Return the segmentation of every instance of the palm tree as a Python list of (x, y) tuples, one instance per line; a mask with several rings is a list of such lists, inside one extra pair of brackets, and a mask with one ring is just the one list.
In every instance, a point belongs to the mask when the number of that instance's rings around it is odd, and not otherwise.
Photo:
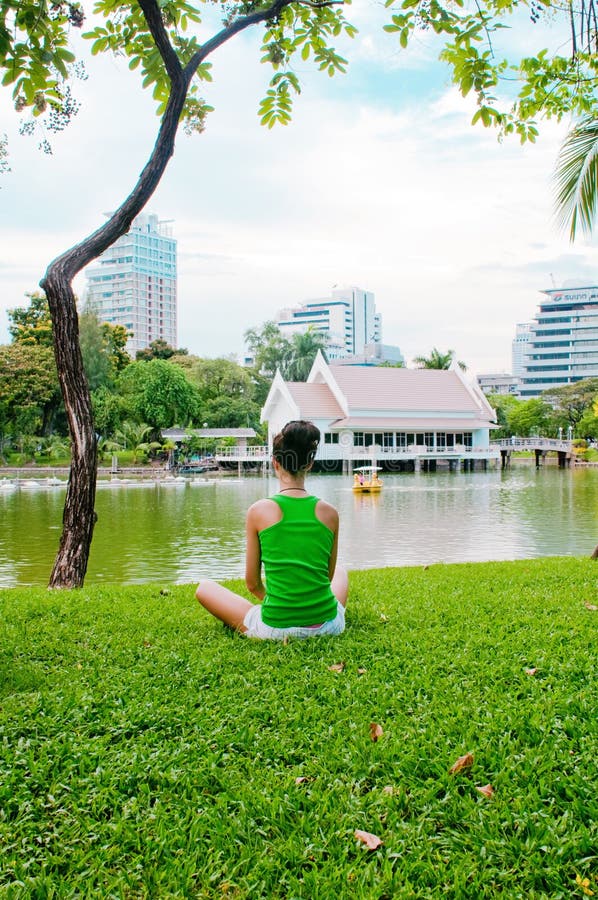
[(150, 425), (143, 423), (140, 424), (129, 421), (124, 421), (115, 435), (116, 440), (127, 450), (132, 450), (133, 454), (132, 460), (133, 464), (137, 463), (139, 454), (147, 452), (147, 443), (146, 438), (151, 433), (152, 429)]
[(555, 201), (557, 222), (564, 228), (569, 228), (571, 242), (575, 239), (578, 224), (587, 235), (591, 234), (597, 211), (598, 197), (598, 119), (588, 116), (580, 121), (567, 135), (560, 150), (555, 171), (556, 193)]
[(54, 434), (46, 438), (40, 438), (39, 444), (40, 448), (39, 452), (40, 456), (49, 460), (68, 457), (70, 453), (70, 442), (68, 438), (59, 436)]
[(21, 456), (20, 463), (24, 462), (35, 461), (35, 454), (41, 445), (41, 439), (38, 435), (20, 434), (14, 438), (14, 445)]
[[(412, 360), (417, 368), (421, 368), (441, 370), (448, 370), (452, 364), (455, 354), (455, 350), (449, 350), (443, 353), (434, 347), (428, 357), (424, 356), (417, 356)], [(456, 362), (464, 372), (467, 367), (462, 361)]]
[(318, 351), (324, 351), (327, 345), (327, 338), (313, 326), (309, 326), (305, 332), (293, 334), (290, 343), (290, 355), (284, 367), (284, 374), (286, 379), (292, 381), (306, 381)]
[(108, 453), (113, 454), (122, 449), (123, 449), (122, 444), (114, 440), (100, 436), (97, 442), (97, 446), (98, 460), (103, 461)]

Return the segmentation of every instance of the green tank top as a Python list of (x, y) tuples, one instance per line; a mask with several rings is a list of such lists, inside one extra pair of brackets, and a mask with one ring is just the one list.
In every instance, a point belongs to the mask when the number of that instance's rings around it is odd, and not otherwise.
[(281, 628), (316, 625), (333, 620), (337, 613), (337, 601), (330, 587), (329, 562), (334, 540), (333, 532), (316, 517), (315, 508), (319, 498), (312, 496), (298, 498), (278, 495), (271, 498), (281, 509), (283, 519), (259, 532), (259, 538), (266, 585), (266, 593), (262, 606), (262, 620), (267, 625)]

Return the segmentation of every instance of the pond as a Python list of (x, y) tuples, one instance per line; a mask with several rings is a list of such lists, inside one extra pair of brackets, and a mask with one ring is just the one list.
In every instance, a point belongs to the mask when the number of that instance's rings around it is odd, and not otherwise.
[[(589, 555), (598, 542), (598, 469), (562, 469), (523, 464), (508, 470), (470, 473), (386, 474), (381, 495), (353, 495), (349, 476), (315, 475), (308, 479), (309, 490), (337, 506), (341, 517), (340, 560), (350, 569), (452, 562), (528, 558), (551, 555)], [(276, 490), (276, 480), (268, 475), (143, 482), (99, 482), (96, 505), (98, 516), (86, 583), (192, 583), (203, 577), (223, 578), (242, 577), (244, 564), (244, 514), (250, 503)], [(0, 587), (47, 584), (59, 537), (65, 485), (22, 482), (17, 487), (0, 478)]]

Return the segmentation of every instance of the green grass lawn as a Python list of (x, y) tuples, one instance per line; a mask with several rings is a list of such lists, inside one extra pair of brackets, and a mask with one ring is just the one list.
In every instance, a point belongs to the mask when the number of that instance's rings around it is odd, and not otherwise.
[[(196, 605), (191, 586), (89, 587), (75, 593), (17, 589), (0, 592), (0, 898), (300, 898), (316, 900), (343, 898), (572, 898), (598, 893), (598, 610), (598, 561), (569, 558), (352, 572), (347, 628), (343, 637), (282, 644), (251, 642), (226, 630)], [(355, 838), (356, 829), (376, 834), (383, 843), (373, 851)], [(473, 765), (454, 775), (448, 770), (465, 753), (473, 754)], [(382, 735), (373, 741), (371, 723), (381, 726)], [(477, 789), (491, 784), (491, 798)]]

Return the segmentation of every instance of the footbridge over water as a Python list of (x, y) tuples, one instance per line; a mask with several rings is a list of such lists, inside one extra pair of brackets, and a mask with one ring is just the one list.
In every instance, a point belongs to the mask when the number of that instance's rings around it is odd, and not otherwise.
[(563, 468), (570, 465), (574, 454), (572, 441), (538, 436), (525, 438), (513, 437), (492, 442), (490, 446), (500, 451), (502, 468), (509, 467), (511, 460), (511, 456), (514, 451), (535, 451), (536, 467), (540, 467), (549, 452), (556, 452), (559, 467)]

